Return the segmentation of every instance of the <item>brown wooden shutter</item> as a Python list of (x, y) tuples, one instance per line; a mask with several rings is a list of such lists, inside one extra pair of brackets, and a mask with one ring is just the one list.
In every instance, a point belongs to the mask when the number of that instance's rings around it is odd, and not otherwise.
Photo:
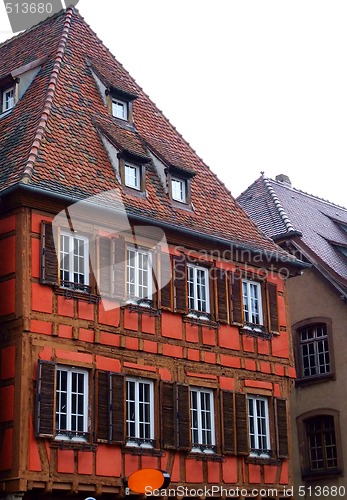
[(166, 382), (161, 382), (161, 403), (162, 435), (162, 447), (165, 449), (175, 449), (177, 441), (177, 426), (176, 403), (176, 386), (174, 383)]
[(249, 453), (249, 441), (247, 419), (247, 402), (246, 395), (239, 393), (235, 393), (235, 402), (236, 424), (237, 448), (237, 454), (248, 455)]
[(98, 251), (99, 259), (98, 263), (99, 271), (99, 284), (98, 282), (99, 293), (103, 295), (111, 295), (112, 291), (111, 285), (112, 283), (112, 240), (109, 238), (102, 237), (98, 238), (99, 252)]
[(234, 398), (234, 393), (229, 391), (222, 391), (222, 419), (223, 439), (222, 450), (224, 454), (235, 454), (235, 421)]
[(55, 416), (54, 412), (55, 392), (55, 385), (56, 371), (55, 364), (52, 362), (38, 360), (37, 376), (36, 409), (36, 436), (45, 437), (53, 437), (54, 433), (54, 426)]
[(110, 434), (109, 429), (110, 428), (109, 423), (110, 398), (109, 381), (109, 373), (102, 371), (97, 371), (96, 376), (96, 401), (97, 405), (96, 410), (96, 439), (103, 441), (109, 441)]
[(242, 280), (239, 273), (232, 273), (230, 277), (231, 294), (232, 304), (232, 322), (242, 324), (243, 322), (243, 314), (242, 291)]
[(47, 284), (54, 285), (58, 283), (58, 261), (55, 247), (54, 243), (52, 223), (42, 221), (41, 226), (41, 265), (40, 282), (43, 284)]
[[(171, 260), (170, 256), (166, 255), (165, 264), (168, 257), (170, 260), (170, 266), (163, 265), (163, 259), (161, 259), (161, 279), (160, 304), (162, 308), (168, 309), (172, 309), (172, 281)], [(166, 284), (162, 286), (165, 282)]]
[(124, 443), (125, 439), (125, 379), (123, 374), (119, 374), (102, 371), (97, 371), (96, 378), (96, 400), (97, 404), (96, 413), (96, 439), (100, 441), (106, 441), (110, 443)]
[(277, 429), (277, 453), (279, 458), (284, 458), (288, 457), (289, 452), (288, 445), (288, 438), (287, 415), (287, 403), (285, 399), (277, 398), (275, 400), (276, 431)]
[(191, 446), (191, 435), (190, 418), (189, 411), (190, 413), (189, 397), (190, 395), (189, 388), (187, 385), (177, 384), (177, 406), (178, 426), (178, 449), (183, 450), (190, 450)]
[(115, 373), (110, 373), (110, 388), (111, 394), (110, 398), (111, 402), (110, 409), (110, 442), (113, 443), (125, 444), (125, 377), (123, 374)]
[(174, 274), (175, 296), (176, 306), (176, 311), (185, 313), (187, 310), (187, 273), (186, 258), (184, 255), (182, 255), (173, 257)]
[(277, 293), (277, 285), (272, 283), (267, 283), (268, 300), (269, 308), (270, 330), (272, 331), (279, 332), (279, 320), (278, 316)]
[(127, 259), (125, 243), (123, 238), (113, 239), (114, 243), (114, 295), (123, 299), (125, 298), (125, 263)]
[(217, 317), (220, 322), (224, 323), (228, 323), (228, 297), (227, 288), (226, 271), (222, 269), (216, 269), (216, 275), (215, 273), (216, 281), (217, 295), (218, 313)]

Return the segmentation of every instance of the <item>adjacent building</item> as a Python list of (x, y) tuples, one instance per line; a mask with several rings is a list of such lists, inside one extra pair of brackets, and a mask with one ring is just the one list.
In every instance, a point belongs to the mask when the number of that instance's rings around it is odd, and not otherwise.
[(347, 209), (294, 188), (286, 175), (278, 175), (274, 181), (262, 175), (238, 199), (239, 203), (264, 232), (283, 248), (311, 265), (303, 274), (287, 281), (288, 299), (297, 373), (296, 388), (292, 398), (293, 449), (294, 483), (298, 492), (298, 485), (303, 485), (308, 498), (313, 490), (325, 487), (324, 496), (332, 498), (338, 495), (343, 496), (347, 483), (344, 473), (346, 462), (347, 438), (343, 431), (347, 421), (347, 396), (345, 380), (347, 355), (345, 344), (347, 317)]
[(297, 274), (303, 265), (260, 232), (222, 184), (96, 36), (75, 9), (70, 8), (0, 45), (0, 176), (1, 184), (0, 255), (0, 499), (124, 497), (129, 475), (142, 468), (165, 470), (171, 477), (170, 487), (198, 488), (215, 485), (230, 489), (242, 488), (241, 499), (256, 489), (258, 498), (267, 498), (269, 487), (281, 498), (291, 482), (289, 395), (295, 372), (287, 321), (284, 276)]

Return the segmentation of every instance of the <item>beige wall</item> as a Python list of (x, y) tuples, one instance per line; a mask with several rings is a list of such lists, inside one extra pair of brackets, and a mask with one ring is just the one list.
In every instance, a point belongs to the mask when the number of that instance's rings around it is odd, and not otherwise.
[[(336, 380), (332, 380), (307, 386), (298, 386), (293, 390), (291, 403), (293, 446), (293, 467), (295, 492), (298, 492), (298, 485), (310, 486), (321, 485), (346, 486), (347, 495), (347, 366), (347, 304), (342, 301), (338, 292), (315, 270), (311, 269), (304, 272), (302, 276), (292, 278), (287, 281), (287, 294), (289, 306), (289, 324), (291, 325), (311, 317), (326, 317), (332, 320), (333, 347), (335, 362)], [(296, 429), (296, 417), (308, 411), (320, 408), (330, 408), (340, 411), (340, 424), (345, 475), (329, 479), (324, 479), (304, 482), (301, 478), (301, 473), (298, 440)], [(295, 332), (293, 328), (293, 343), (295, 340)], [(326, 498), (340, 498), (335, 496), (327, 496)], [(301, 498), (296, 494), (293, 498)], [(313, 498), (311, 497), (307, 494), (307, 498)]]

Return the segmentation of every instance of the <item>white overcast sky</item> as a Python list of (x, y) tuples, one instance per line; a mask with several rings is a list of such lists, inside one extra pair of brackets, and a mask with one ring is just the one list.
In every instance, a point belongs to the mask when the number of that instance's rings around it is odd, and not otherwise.
[[(287, 174), (296, 188), (346, 206), (347, 154), (347, 0), (102, 0), (79, 0), (78, 9), (100, 38), (202, 158), (227, 186), (235, 198), (263, 172), (272, 178), (281, 173)], [(0, 40), (12, 35), (3, 2), (0, 6)]]

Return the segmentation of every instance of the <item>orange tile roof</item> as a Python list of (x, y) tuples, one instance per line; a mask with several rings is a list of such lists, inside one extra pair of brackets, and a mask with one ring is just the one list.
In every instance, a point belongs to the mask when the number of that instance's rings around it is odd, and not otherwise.
[[(18, 181), (42, 188), (51, 193), (73, 193), (78, 197), (92, 196), (119, 185), (100, 136), (100, 131), (113, 140), (118, 147), (142, 156), (148, 156), (146, 148), (153, 152), (166, 163), (196, 174), (192, 180), (192, 211), (180, 209), (172, 205), (153, 163), (146, 164), (146, 184), (147, 196), (143, 198), (124, 194), (124, 200), (129, 213), (138, 214), (176, 226), (189, 228), (201, 233), (218, 237), (234, 242), (269, 251), (283, 253), (273, 242), (258, 229), (219, 179), (200, 158), (103, 44), (74, 8), (69, 8), (26, 32), (0, 45), (0, 74), (7, 74), (11, 70), (44, 56), (48, 57), (31, 85), (9, 115), (0, 118), (0, 178), (2, 191)], [(90, 63), (109, 85), (137, 95), (133, 103), (134, 129), (122, 126), (110, 116), (92, 74)]]

